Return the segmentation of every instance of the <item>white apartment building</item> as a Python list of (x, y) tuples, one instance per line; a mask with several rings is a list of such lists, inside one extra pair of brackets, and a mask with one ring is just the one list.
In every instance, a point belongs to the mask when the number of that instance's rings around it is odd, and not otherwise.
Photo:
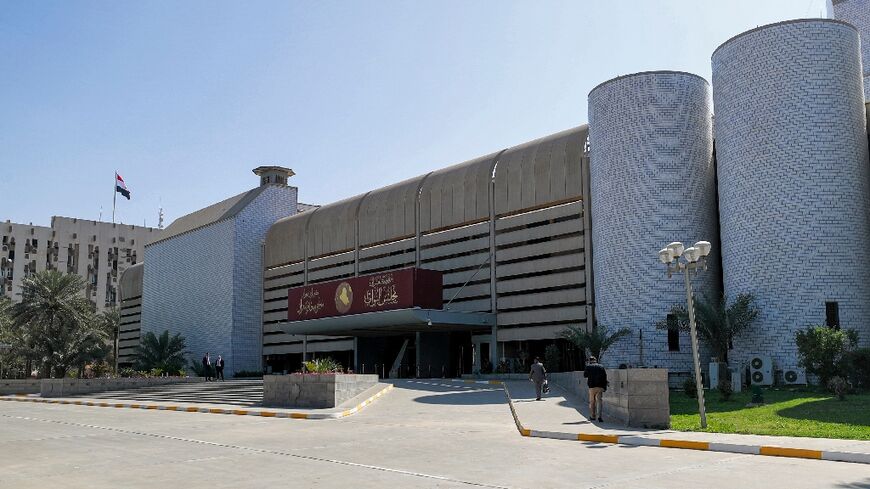
[(118, 279), (126, 268), (142, 260), (146, 243), (158, 238), (161, 230), (147, 227), (54, 216), (49, 227), (27, 224), (13, 223), (8, 220), (0, 225), (0, 296), (6, 296), (15, 301), (20, 300), (22, 279), (40, 271), (51, 269), (81, 275), (87, 282), (85, 294), (98, 311), (118, 305)]

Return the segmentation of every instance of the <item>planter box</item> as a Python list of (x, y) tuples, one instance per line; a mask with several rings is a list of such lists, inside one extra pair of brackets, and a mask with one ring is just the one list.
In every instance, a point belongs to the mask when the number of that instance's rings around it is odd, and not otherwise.
[(291, 374), (289, 375), (265, 375), (263, 385), (263, 404), (269, 406), (301, 408), (331, 408), (339, 405), (378, 383), (379, 376), (371, 374)]
[(98, 392), (133, 389), (170, 384), (204, 382), (204, 377), (156, 377), (154, 378), (110, 378), (76, 379), (65, 378), (59, 379), (41, 379), (40, 384), (40, 393), (42, 397), (65, 397)]
[[(636, 428), (654, 428), (665, 429), (670, 427), (668, 376), (668, 369), (607, 369), (609, 386), (603, 395), (603, 414), (609, 420), (616, 420), (626, 426)], [(549, 374), (550, 380), (588, 403), (588, 387), (582, 371)]]
[(31, 394), (40, 392), (40, 379), (2, 379), (0, 382), (0, 395)]

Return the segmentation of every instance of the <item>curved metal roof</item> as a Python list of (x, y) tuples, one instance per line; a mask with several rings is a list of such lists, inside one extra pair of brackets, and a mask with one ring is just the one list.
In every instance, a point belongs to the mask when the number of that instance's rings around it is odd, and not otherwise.
[(495, 213), (501, 215), (532, 208), (546, 204), (582, 197), (582, 176), (579, 159), (583, 153), (589, 125), (584, 125), (510, 148), (500, 155), (494, 172), (495, 182)]
[(270, 227), (266, 235), (264, 253), (264, 267), (272, 267), (305, 260), (305, 247), (306, 227), (310, 219), (320, 208), (299, 213), (280, 219)]
[(367, 194), (363, 194), (322, 206), (314, 211), (306, 228), (307, 242), (307, 257), (312, 258), (346, 251), (356, 248), (356, 229), (357, 214), (360, 204)]
[(491, 182), (493, 166), (499, 153), (497, 152), (433, 172), (427, 176), (420, 192), (420, 208), (421, 232), (426, 232), (482, 220), (489, 217), (489, 187)]
[(121, 275), (119, 282), (119, 293), (121, 301), (134, 297), (142, 296), (144, 269), (144, 262), (142, 263), (138, 263), (127, 268)]
[(416, 202), (421, 185), (429, 174), (410, 179), (372, 191), (362, 201), (359, 212), (359, 231), (360, 247), (413, 236), (416, 232)]

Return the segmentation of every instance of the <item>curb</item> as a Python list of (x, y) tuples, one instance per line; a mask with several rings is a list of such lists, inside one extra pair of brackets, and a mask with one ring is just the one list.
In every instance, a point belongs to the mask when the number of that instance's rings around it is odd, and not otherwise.
[(657, 438), (634, 435), (611, 435), (599, 433), (575, 433), (542, 431), (525, 428), (518, 416), (506, 384), (502, 384), (517, 428), (521, 435), (527, 437), (614, 444), (633, 446), (646, 446), (756, 455), (795, 458), (823, 460), (855, 463), (870, 464), (870, 454), (864, 453), (833, 451), (783, 447), (768, 445), (758, 445), (723, 443), (701, 441)]
[(283, 412), (264, 410), (217, 408), (194, 406), (107, 402), (103, 401), (63, 400), (24, 397), (18, 395), (11, 397), (0, 397), (0, 401), (30, 402), (35, 403), (105, 407), (168, 411), (249, 416), (315, 420), (320, 419), (340, 419), (357, 413), (373, 402), (393, 389), (393, 384), (389, 384), (378, 392), (352, 408), (344, 411), (332, 413), (317, 413)]

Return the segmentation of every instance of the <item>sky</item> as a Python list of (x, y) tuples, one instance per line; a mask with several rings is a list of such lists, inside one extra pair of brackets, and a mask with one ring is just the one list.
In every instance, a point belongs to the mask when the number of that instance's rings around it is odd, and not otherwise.
[(292, 167), (301, 203), (326, 204), (588, 122), (587, 94), (597, 84), (620, 75), (650, 70), (682, 70), (711, 79), (710, 56), (717, 46), (736, 34), (766, 23), (824, 15), (826, 0), (781, 0), (459, 1), (151, 1), (146, 2), (1, 0), (0, 5), (0, 220), (48, 225), (53, 215), (95, 219), (111, 220), (115, 170), (122, 175), (133, 196), (129, 202), (119, 195), (116, 221), (156, 227), (159, 206), (163, 206), (167, 224), (178, 217), (259, 185), (251, 170), (261, 164)]

